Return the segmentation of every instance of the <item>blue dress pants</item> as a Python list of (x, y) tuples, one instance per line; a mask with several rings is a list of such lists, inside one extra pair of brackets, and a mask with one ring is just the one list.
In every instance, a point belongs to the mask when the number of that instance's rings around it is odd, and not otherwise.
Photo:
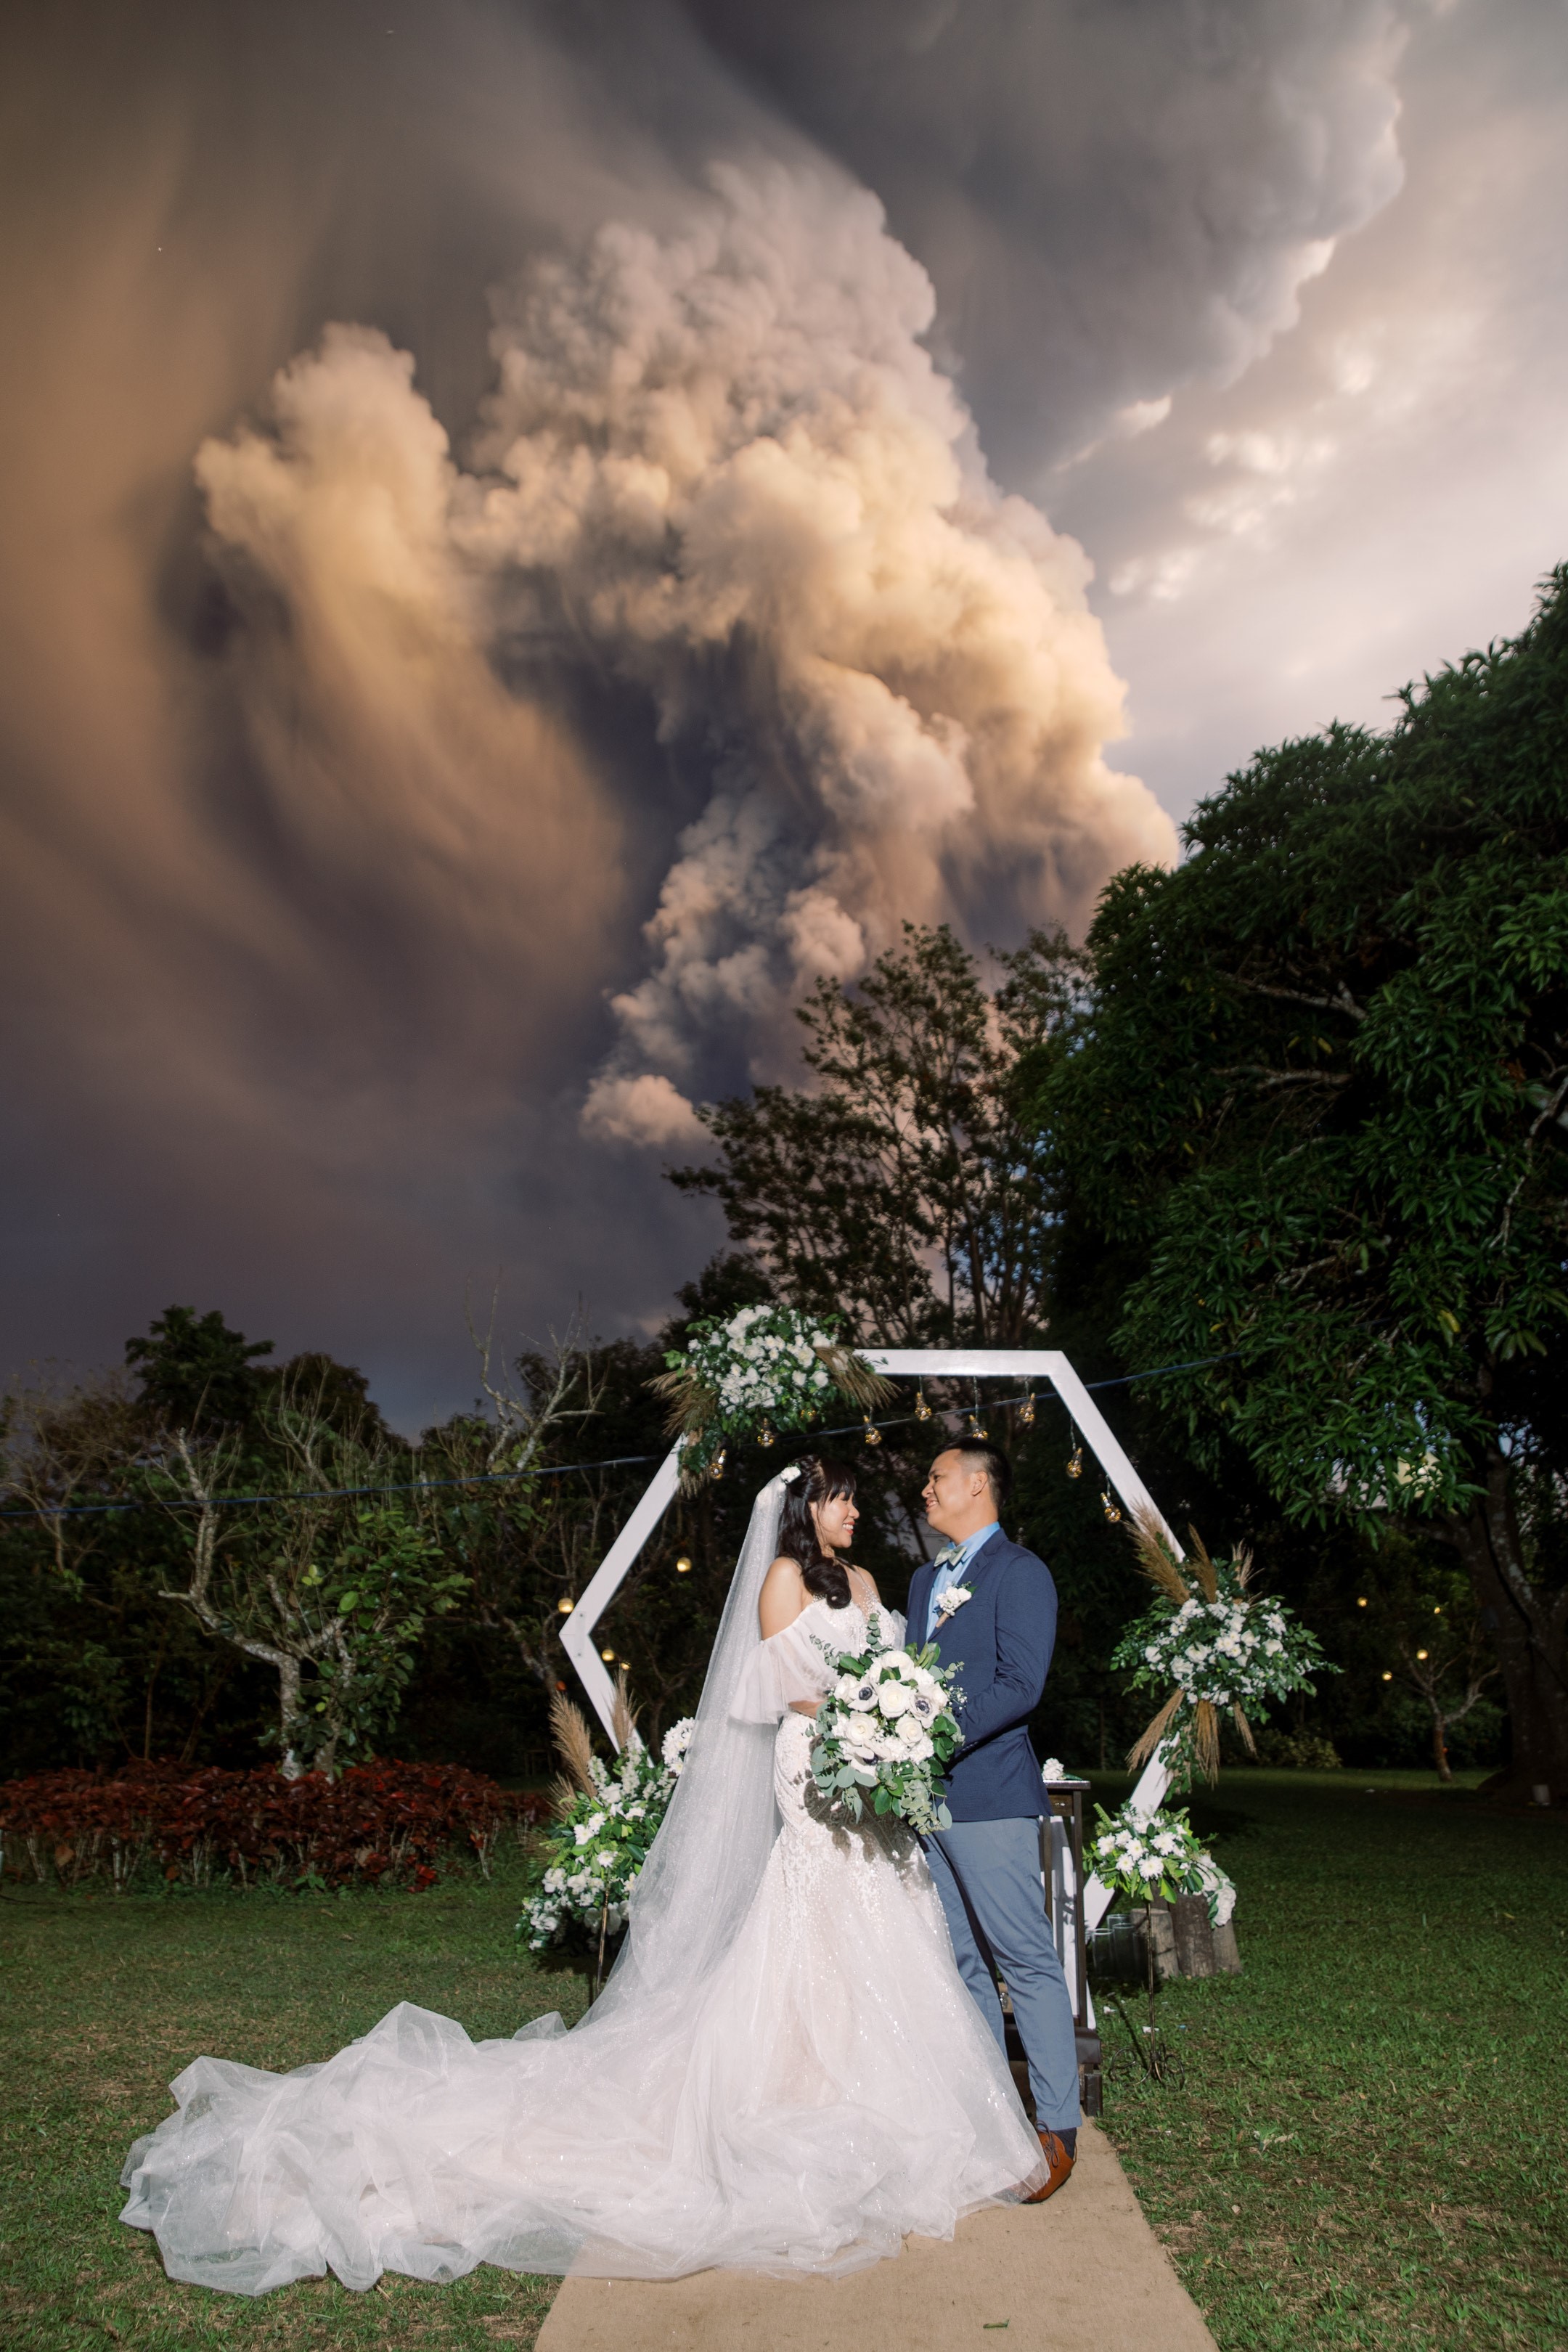
[(1038, 1822), (1026, 1817), (956, 1823), (924, 1839), (927, 1859), (945, 1912), (958, 1969), (1005, 2055), (1006, 2032), (996, 1978), (1005, 1982), (1027, 2063), (1039, 2128), (1077, 2128), (1080, 2119), (1074, 2017), (1059, 1955), (1051, 1934), (1040, 1870)]

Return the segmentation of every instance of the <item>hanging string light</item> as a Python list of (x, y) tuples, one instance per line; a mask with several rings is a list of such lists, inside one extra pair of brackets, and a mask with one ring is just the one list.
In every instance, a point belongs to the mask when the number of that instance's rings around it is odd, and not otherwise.
[(689, 1555), (683, 1554), (677, 1559), (675, 1565), (676, 1572), (681, 1574), (690, 1573), (692, 1570), (692, 1561)]
[(723, 1478), (726, 1462), (726, 1449), (721, 1448), (710, 1467), (709, 1475), (712, 1482), (718, 1483)]
[(967, 1437), (977, 1442), (986, 1441), (988, 1432), (983, 1417), (978, 1391), (978, 1381), (972, 1382), (973, 1398), (973, 1408), (967, 1416)]
[(1022, 1427), (1033, 1427), (1036, 1421), (1036, 1399), (1031, 1387), (1018, 1410), (1018, 1422)]
[(1075, 1426), (1069, 1420), (1072, 1445), (1066, 1467), (1067, 1476), (1075, 1480), (1081, 1477), (1083, 1469), (1083, 1454), (1082, 1445)]
[(756, 1442), (759, 1447), (765, 1449), (772, 1448), (776, 1442), (775, 1433), (769, 1423), (764, 1420), (760, 1424), (756, 1433)]
[(932, 1411), (925, 1396), (922, 1383), (918, 1390), (914, 1411), (916, 1420), (922, 1423), (930, 1421), (932, 1416)]
[(1122, 1517), (1121, 1510), (1113, 1498), (1108, 1486), (1102, 1489), (1102, 1504), (1107, 1520), (1114, 1524), (1120, 1522)]
[(883, 1433), (870, 1421), (868, 1414), (863, 1417), (864, 1423), (864, 1444), (868, 1448), (879, 1446), (883, 1442)]
[(563, 1616), (572, 1613), (575, 1604), (572, 1598), (563, 1596), (557, 1602), (558, 1612)]

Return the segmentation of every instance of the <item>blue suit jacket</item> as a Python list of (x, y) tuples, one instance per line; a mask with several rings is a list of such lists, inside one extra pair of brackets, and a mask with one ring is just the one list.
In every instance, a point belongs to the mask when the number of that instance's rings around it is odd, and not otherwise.
[[(961, 1667), (956, 1680), (965, 1697), (958, 1714), (964, 1738), (949, 1769), (947, 1803), (954, 1822), (1043, 1815), (1048, 1805), (1039, 1769), (1026, 1726), (1044, 1690), (1055, 1640), (1058, 1609), (1055, 1583), (1043, 1561), (997, 1530), (973, 1558), (963, 1578), (973, 1596), (932, 1632), (942, 1664)], [(912, 1647), (920, 1646), (936, 1569), (929, 1563), (915, 1573), (910, 1588), (907, 1638)]]

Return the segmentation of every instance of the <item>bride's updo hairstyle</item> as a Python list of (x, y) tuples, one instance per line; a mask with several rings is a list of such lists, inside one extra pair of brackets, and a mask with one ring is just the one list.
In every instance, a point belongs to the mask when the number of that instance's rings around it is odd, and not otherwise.
[(779, 1537), (779, 1555), (793, 1559), (799, 1567), (807, 1591), (837, 1610), (848, 1606), (852, 1595), (847, 1570), (836, 1556), (823, 1550), (810, 1507), (830, 1499), (855, 1496), (857, 1482), (855, 1469), (843, 1461), (807, 1454), (798, 1458), (799, 1475), (786, 1488)]

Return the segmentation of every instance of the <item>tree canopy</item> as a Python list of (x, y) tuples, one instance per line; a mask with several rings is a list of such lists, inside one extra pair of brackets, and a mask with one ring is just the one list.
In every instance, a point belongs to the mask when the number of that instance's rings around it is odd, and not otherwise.
[(1070, 963), (1056, 941), (1039, 938), (1000, 961), (1002, 979), (994, 989), (949, 929), (905, 926), (903, 949), (884, 955), (851, 990), (824, 979), (802, 1007), (807, 1087), (764, 1086), (700, 1110), (721, 1153), (719, 1164), (673, 1171), (677, 1189), (717, 1198), (733, 1239), (753, 1252), (781, 1293), (802, 1308), (845, 1313), (860, 1339), (888, 1345), (974, 1343), (1017, 1346), (1044, 1328), (1047, 1234), (1054, 1205), (1043, 1143), (1022, 1112), (1016, 1079), (1022, 1059), (1048, 1057), (1071, 993)]
[(1131, 1362), (1226, 1358), (1161, 1386), (1194, 1451), (1213, 1468), (1238, 1446), (1294, 1517), (1423, 1525), (1460, 1554), (1502, 1661), (1521, 1776), (1568, 1784), (1567, 1589), (1561, 1537), (1565, 1411), (1550, 1363), (1568, 1323), (1568, 569), (1552, 577), (1530, 629), (1408, 689), (1386, 735), (1342, 727), (1264, 752), (1194, 814), (1176, 870), (1129, 869), (1108, 890), (1088, 941), (1092, 986), (1072, 1045), (1035, 1074), (1032, 1104), (1077, 1221), (1130, 1255), (1119, 1338)]

